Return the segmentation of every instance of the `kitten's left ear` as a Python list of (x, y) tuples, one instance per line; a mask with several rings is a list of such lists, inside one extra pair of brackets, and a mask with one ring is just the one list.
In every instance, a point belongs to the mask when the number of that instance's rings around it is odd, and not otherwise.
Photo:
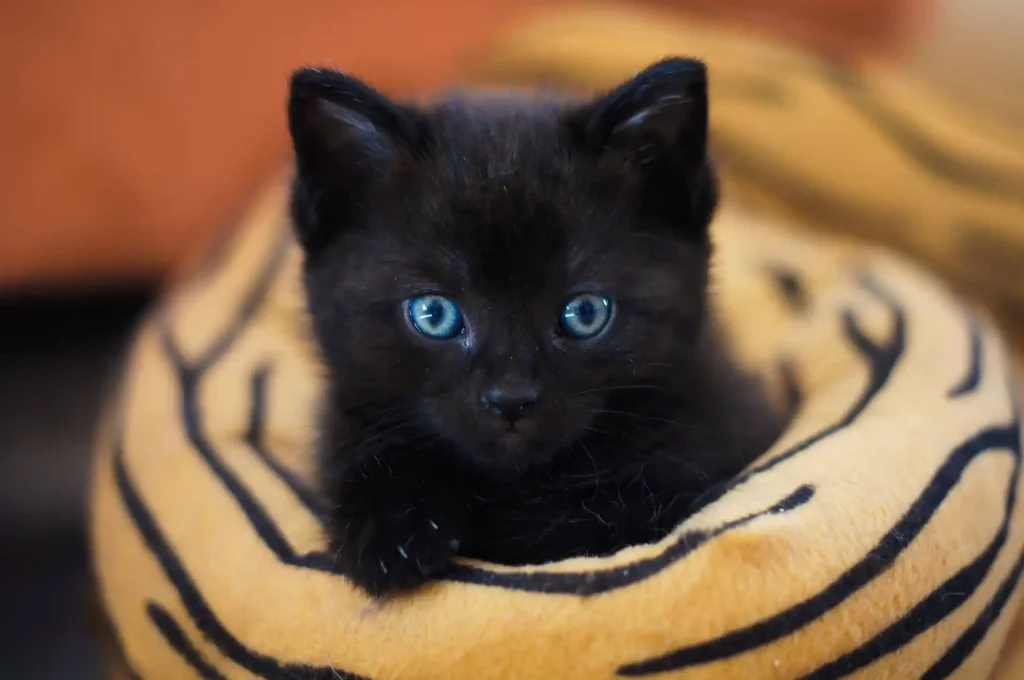
[(668, 213), (660, 216), (676, 221), (682, 220), (700, 228), (705, 227), (715, 203), (714, 177), (708, 159), (708, 105), (706, 68), (700, 61), (682, 58), (670, 58), (652, 65), (611, 92), (572, 112), (565, 121), (570, 134), (580, 147), (598, 156), (613, 156), (630, 164), (640, 173), (645, 185), (645, 193), (655, 210)]

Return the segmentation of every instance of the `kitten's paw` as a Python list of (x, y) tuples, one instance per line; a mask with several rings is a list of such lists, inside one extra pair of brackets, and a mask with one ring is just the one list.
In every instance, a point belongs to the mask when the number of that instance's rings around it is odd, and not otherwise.
[(407, 503), (378, 508), (368, 513), (352, 516), (345, 521), (339, 536), (340, 547), (338, 558), (343, 571), (354, 583), (372, 596), (379, 598), (397, 592), (411, 589), (442, 573), (457, 553), (466, 523), (467, 509), (452, 499), (440, 497), (429, 502), (412, 505)]

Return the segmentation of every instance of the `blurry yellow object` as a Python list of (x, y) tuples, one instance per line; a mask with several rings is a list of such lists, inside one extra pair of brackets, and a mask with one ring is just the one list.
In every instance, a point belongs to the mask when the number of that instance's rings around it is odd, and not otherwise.
[[(98, 449), (92, 479), (91, 540), (101, 593), (130, 665), (140, 677), (489, 680), (515, 678), (568, 680), (655, 675), (694, 679), (819, 678), (988, 678), (1018, 607), (1017, 587), (1024, 564), (1024, 509), (1021, 505), (1020, 413), (1012, 395), (1016, 383), (1004, 345), (989, 323), (950, 297), (940, 284), (898, 259), (868, 248), (793, 231), (727, 206), (715, 223), (717, 305), (742, 358), (771, 377), (787, 363), (804, 400), (784, 436), (718, 498), (660, 543), (632, 547), (608, 558), (582, 558), (524, 569), (460, 561), (445, 579), (377, 607), (336, 572), (318, 517), (319, 500), (310, 490), (311, 438), (322, 373), (311, 346), (298, 273), (300, 254), (289, 238), (284, 187), (276, 186), (246, 217), (237, 236), (198, 276), (175, 287), (139, 330)], [(1009, 647), (1001, 680), (1020, 679), (1019, 648)]]
[(990, 118), (972, 114), (969, 101), (946, 101), (882, 63), (847, 69), (760, 37), (672, 15), (590, 7), (552, 12), (496, 44), (476, 75), (486, 83), (544, 84), (588, 90), (610, 88), (651, 62), (670, 55), (697, 56), (709, 64), (713, 138), (727, 185), (726, 197), (831, 232), (842, 232), (896, 247), (930, 265), (985, 302), (1024, 339), (1024, 131), (994, 128)]

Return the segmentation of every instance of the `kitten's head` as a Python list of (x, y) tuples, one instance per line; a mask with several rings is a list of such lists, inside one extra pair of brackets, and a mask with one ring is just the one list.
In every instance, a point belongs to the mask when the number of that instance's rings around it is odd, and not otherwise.
[(601, 425), (602, 416), (639, 386), (686, 390), (685, 356), (705, 322), (709, 253), (708, 225), (716, 202), (716, 186), (706, 153), (708, 119), (705, 69), (698, 61), (671, 59), (654, 65), (608, 94), (585, 103), (533, 97), (454, 96), (420, 107), (397, 104), (350, 77), (333, 71), (303, 70), (293, 76), (289, 113), (297, 164), (292, 216), (305, 254), (305, 283), (315, 332), (331, 374), (338, 402), (387, 436), (407, 436), (428, 446), (438, 443), (479, 465), (513, 469), (548, 459)]

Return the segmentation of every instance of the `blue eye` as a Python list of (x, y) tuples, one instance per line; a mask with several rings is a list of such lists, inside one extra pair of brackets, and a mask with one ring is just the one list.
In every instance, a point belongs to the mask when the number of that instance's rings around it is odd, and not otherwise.
[(591, 294), (581, 294), (571, 299), (564, 307), (562, 311), (561, 326), (565, 333), (571, 337), (578, 339), (584, 339), (593, 337), (600, 333), (607, 325), (611, 317), (611, 302), (606, 298)]
[(459, 334), (463, 328), (462, 317), (458, 306), (454, 301), (439, 295), (427, 295), (410, 299), (407, 303), (409, 318), (414, 328), (424, 336), (434, 339), (449, 339)]

